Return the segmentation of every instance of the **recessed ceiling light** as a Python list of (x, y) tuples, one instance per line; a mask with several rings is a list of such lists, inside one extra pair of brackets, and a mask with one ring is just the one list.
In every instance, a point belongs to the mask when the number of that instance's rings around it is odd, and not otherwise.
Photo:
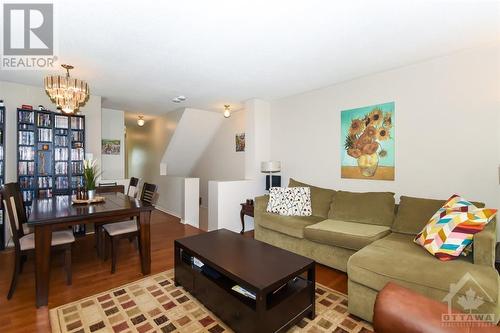
[(179, 95), (179, 96), (173, 98), (172, 101), (172, 102), (176, 103), (180, 103), (186, 100), (187, 98), (187, 97), (183, 95)]

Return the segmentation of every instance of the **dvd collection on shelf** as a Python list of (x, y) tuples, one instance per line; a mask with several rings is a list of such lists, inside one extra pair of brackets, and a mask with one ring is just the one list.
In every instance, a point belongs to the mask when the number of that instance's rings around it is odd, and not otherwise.
[(19, 184), (22, 189), (28, 189), (33, 187), (34, 185), (34, 178), (32, 177), (21, 177), (19, 180)]
[(56, 189), (60, 190), (64, 189), (68, 189), (69, 185), (68, 177), (64, 176), (62, 177), (56, 177), (55, 185)]
[(72, 139), (73, 141), (82, 142), (84, 141), (84, 133), (80, 131), (77, 131), (72, 133)]
[(68, 158), (68, 148), (55, 148), (55, 152), (54, 153), (55, 157), (55, 161), (66, 161)]
[(74, 176), (72, 177), (71, 178), (71, 184), (72, 188), (77, 188), (84, 185), (83, 176)]
[(18, 134), (18, 140), (20, 145), (34, 145), (35, 139), (35, 133), (31, 131), (19, 131)]
[(40, 113), (38, 113), (37, 122), (37, 126), (40, 127), (51, 127), (51, 119), (50, 114)]
[[(83, 161), (85, 157), (85, 117), (78, 115), (67, 115), (47, 110), (33, 110), (29, 107), (17, 108), (18, 152), (18, 178), (22, 191), (22, 196), (25, 203), (27, 214), (30, 215), (33, 198), (49, 198), (55, 195), (70, 195), (74, 193), (79, 185), (83, 187)], [(74, 232), (85, 232), (85, 226), (74, 227)]]
[(84, 128), (84, 123), (83, 118), (75, 117), (71, 117), (71, 127), (72, 129), (83, 130)]
[(55, 146), (58, 146), (65, 147), (68, 145), (69, 141), (67, 136), (55, 133), (56, 134), (54, 137), (54, 142)]
[(24, 147), (19, 147), (19, 160), (23, 160), (28, 161), (34, 160), (35, 154), (35, 152), (34, 147), (26, 147), (22, 146)]
[(68, 127), (68, 118), (67, 116), (63, 116), (55, 115), (55, 128), (62, 129), (67, 129)]
[(39, 128), (38, 131), (38, 141), (41, 142), (52, 142), (52, 129), (44, 128)]
[(79, 175), (83, 174), (84, 168), (84, 166), (82, 162), (77, 161), (73, 161), (72, 163), (71, 161), (71, 170), (72, 174), (76, 174)]
[(72, 148), (71, 151), (71, 160), (74, 161), (83, 161), (84, 159), (84, 149), (82, 148)]
[(35, 164), (34, 162), (24, 161), (20, 161), (22, 162), (18, 162), (18, 175), (21, 176), (33, 176), (35, 172)]
[(38, 188), (40, 189), (47, 188), (51, 188), (52, 186), (52, 177), (38, 177)]
[(18, 122), (20, 123), (24, 123), (33, 124), (34, 122), (34, 115), (33, 111), (29, 110), (22, 110), (18, 112)]
[(55, 162), (55, 174), (58, 175), (67, 175), (68, 173), (68, 162), (64, 161), (59, 161)]

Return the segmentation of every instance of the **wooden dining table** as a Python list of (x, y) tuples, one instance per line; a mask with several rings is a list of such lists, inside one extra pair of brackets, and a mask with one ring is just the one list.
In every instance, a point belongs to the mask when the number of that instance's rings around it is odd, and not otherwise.
[(142, 273), (146, 275), (150, 273), (151, 267), (150, 224), (150, 215), (155, 206), (121, 193), (102, 193), (98, 195), (104, 196), (104, 202), (89, 204), (72, 204), (72, 196), (56, 196), (45, 199), (33, 199), (32, 209), (28, 219), (27, 226), (34, 228), (35, 238), (35, 268), (36, 290), (36, 306), (39, 307), (48, 305), (52, 232), (56, 230), (63, 230), (75, 225), (97, 223), (113, 223), (131, 219), (136, 216), (139, 231), (141, 264)]

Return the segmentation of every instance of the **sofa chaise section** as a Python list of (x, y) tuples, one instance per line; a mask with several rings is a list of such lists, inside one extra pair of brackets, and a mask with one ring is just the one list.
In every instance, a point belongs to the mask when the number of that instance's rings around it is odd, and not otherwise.
[[(439, 301), (443, 301), (450, 293), (451, 284), (458, 284), (462, 281), (467, 283), (450, 299), (453, 308), (462, 309), (458, 301), (461, 296), (466, 297), (466, 293), (470, 288), (479, 296), (483, 298), (484, 303), (479, 310), (483, 313), (491, 313), (500, 316), (500, 310), (498, 306), (500, 278), (495, 268), (491, 266), (474, 264), (471, 256), (445, 262), (440, 261), (432, 256), (424, 249), (412, 241), (414, 236), (396, 233), (392, 233), (386, 237), (375, 242), (365, 247), (351, 256), (348, 262), (348, 304), (349, 312), (368, 321), (372, 321), (373, 306), (377, 293), (389, 282), (393, 282)], [(489, 228), (495, 228), (493, 223)]]

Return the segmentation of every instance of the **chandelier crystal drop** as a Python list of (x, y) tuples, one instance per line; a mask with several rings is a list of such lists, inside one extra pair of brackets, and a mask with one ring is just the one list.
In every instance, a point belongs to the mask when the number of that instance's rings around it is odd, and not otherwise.
[(46, 92), (50, 98), (57, 106), (61, 108), (63, 112), (68, 114), (77, 113), (80, 107), (84, 105), (89, 96), (89, 89), (88, 84), (84, 81), (70, 77), (69, 71), (75, 67), (65, 64), (61, 65), (66, 71), (66, 76), (48, 76), (44, 78), (44, 85)]

